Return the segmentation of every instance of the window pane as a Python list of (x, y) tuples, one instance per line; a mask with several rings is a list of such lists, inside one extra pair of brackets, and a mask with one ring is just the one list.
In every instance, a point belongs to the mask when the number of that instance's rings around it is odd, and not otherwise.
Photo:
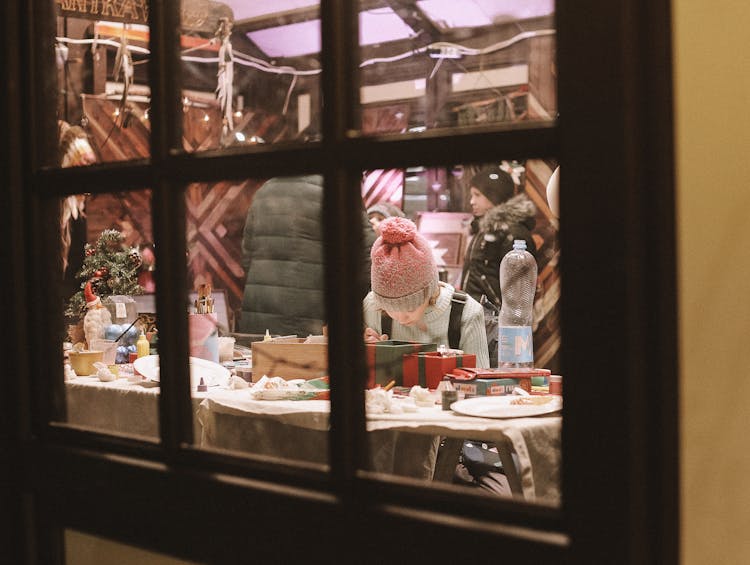
[(476, 125), (503, 125), (526, 121), (547, 121), (555, 119), (557, 108), (556, 98), (554, 0), (511, 0), (500, 2), (481, 0), (410, 0), (391, 7), (387, 4), (376, 6), (361, 0), (359, 17), (361, 129), (366, 134), (420, 132), (426, 129)]
[[(557, 506), (560, 501), (560, 440), (562, 399), (559, 395), (559, 255), (555, 161), (532, 159), (523, 162), (509, 161), (438, 168), (366, 171), (362, 191), (373, 228), (379, 236), (372, 247), (371, 290), (363, 302), (368, 370), (366, 406), (371, 471), (449, 484), (492, 496), (515, 497)], [(525, 256), (521, 275), (501, 274), (500, 263), (508, 253)]]
[(158, 439), (158, 383), (137, 370), (158, 347), (158, 331), (156, 323), (154, 272), (155, 266), (151, 216), (150, 190), (93, 195), (71, 195), (61, 202), (61, 232), (63, 245), (65, 316), (66, 338), (64, 342), (66, 422), (98, 431), (144, 437)]
[[(55, 2), (58, 9), (56, 49), (57, 73), (57, 112), (62, 138), (60, 166), (82, 165), (144, 158), (150, 155), (150, 91), (148, 83), (149, 39), (148, 10), (146, 2), (117, 3), (76, 2)], [(69, 126), (79, 126), (87, 136), (70, 147), (65, 132)]]
[(234, 0), (197, 9), (193, 4), (183, 1), (182, 26), (181, 32), (184, 127), (183, 149), (188, 152), (263, 144), (294, 140), (311, 141), (319, 135), (317, 121), (320, 108), (320, 33), (319, 2), (315, 0), (287, 0), (270, 3), (261, 3), (248, 0)]
[(189, 319), (194, 396), (199, 405), (195, 438), (201, 448), (224, 449), (327, 466), (329, 405), (327, 352), (323, 280), (323, 252), (321, 214), (323, 188), (321, 175), (193, 184), (186, 191), (188, 268), (188, 279), (192, 289)]

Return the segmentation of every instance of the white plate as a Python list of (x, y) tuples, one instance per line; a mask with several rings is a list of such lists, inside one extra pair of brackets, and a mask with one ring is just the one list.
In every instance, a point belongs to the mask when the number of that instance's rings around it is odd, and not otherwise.
[(475, 397), (458, 401), (450, 405), (454, 412), (465, 415), (488, 418), (510, 418), (534, 416), (556, 412), (562, 409), (562, 396), (536, 396), (532, 398), (539, 398), (550, 399), (544, 404), (537, 404), (525, 405), (511, 404), (512, 401), (523, 397), (516, 395), (508, 395), (504, 396), (491, 396)]
[[(202, 377), (206, 386), (225, 386), (228, 384), (231, 374), (229, 370), (217, 363), (199, 358), (190, 356), (191, 388), (196, 389)], [(135, 369), (148, 380), (155, 382), (159, 382), (159, 376), (158, 355), (150, 355), (136, 359), (133, 364)]]

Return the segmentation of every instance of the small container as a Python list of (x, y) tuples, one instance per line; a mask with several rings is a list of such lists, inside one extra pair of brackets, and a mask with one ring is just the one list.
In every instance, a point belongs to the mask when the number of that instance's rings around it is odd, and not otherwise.
[(442, 396), (441, 398), (442, 404), (442, 410), (446, 411), (451, 409), (451, 404), (458, 401), (458, 391), (454, 390), (445, 390), (441, 392)]
[(549, 394), (554, 395), (562, 395), (562, 376), (558, 375), (549, 375)]
[(142, 330), (136, 343), (137, 358), (148, 356), (150, 353), (150, 345), (148, 341), (144, 332)]
[(244, 366), (236, 366), (234, 370), (237, 376), (238, 376), (247, 382), (252, 384), (252, 377), (253, 373), (252, 371), (252, 367)]
[(458, 392), (449, 378), (446, 378), (441, 381), (437, 388), (441, 390), (441, 398), (442, 410), (446, 411), (451, 409), (450, 407), (452, 403), (458, 401)]

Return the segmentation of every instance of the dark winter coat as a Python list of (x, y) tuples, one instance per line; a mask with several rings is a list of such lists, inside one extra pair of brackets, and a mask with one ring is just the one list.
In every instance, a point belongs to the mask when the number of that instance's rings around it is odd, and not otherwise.
[[(245, 225), (242, 244), (243, 265), (247, 273), (239, 329), (243, 333), (265, 333), (267, 328), (272, 334), (305, 336), (321, 334), (325, 318), (322, 207), (323, 188), (321, 176), (308, 176), (270, 179), (254, 195)], [(374, 236), (363, 210), (362, 228), (365, 235), (362, 272), (358, 274), (363, 285), (363, 297), (369, 285), (369, 252)]]
[(462, 275), (462, 289), (478, 301), (484, 295), (499, 308), (501, 304), (499, 273), (500, 262), (507, 252), (511, 250), (515, 239), (522, 239), (526, 241), (527, 249), (532, 255), (536, 255), (536, 248), (531, 231), (535, 224), (536, 207), (523, 192), (488, 210), (481, 218), (476, 218), (472, 224), (473, 237), (466, 252)]

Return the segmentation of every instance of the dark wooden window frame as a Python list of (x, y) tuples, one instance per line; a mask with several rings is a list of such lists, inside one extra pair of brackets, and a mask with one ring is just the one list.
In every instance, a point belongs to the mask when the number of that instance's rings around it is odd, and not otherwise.
[[(0, 70), (8, 82), (1, 99), (4, 124), (2, 181), (7, 188), (9, 218), (0, 231), (10, 252), (4, 259), (3, 296), (11, 296), (5, 342), (15, 354), (4, 356), (2, 366), (8, 382), (3, 401), (1, 446), (13, 464), (2, 463), (2, 499), (14, 526), (1, 537), (3, 555), (18, 557), (15, 563), (61, 563), (61, 528), (71, 528), (200, 561), (229, 563), (243, 556), (272, 562), (317, 561), (326, 553), (335, 559), (381, 562), (468, 562), (500, 557), (518, 563), (678, 563), (677, 378), (670, 18), (668, 1), (561, 2), (556, 14), (560, 118), (555, 126), (531, 125), (525, 129), (440, 131), (412, 137), (361, 138), (353, 134), (356, 81), (353, 74), (354, 3), (344, 0), (322, 0), (324, 140), (317, 148), (274, 147), (233, 154), (179, 155), (171, 150), (179, 145), (179, 93), (176, 46), (177, 15), (172, 2), (151, 5), (153, 122), (152, 157), (148, 162), (105, 165), (86, 170), (50, 170), (44, 158), (55, 152), (54, 117), (41, 93), (48, 92), (54, 32), (53, 2), (6, 2), (1, 8), (5, 54)], [(421, 489), (400, 481), (377, 481), (358, 472), (364, 433), (362, 391), (344, 376), (364, 368), (356, 292), (330, 268), (326, 278), (331, 337), (332, 420), (330, 475), (204, 453), (190, 447), (189, 389), (177, 376), (187, 371), (186, 338), (162, 343), (161, 445), (147, 444), (46, 424), (60, 409), (56, 330), (46, 317), (57, 309), (45, 287), (54, 266), (42, 261), (56, 231), (47, 227), (59, 195), (147, 187), (153, 190), (154, 228), (160, 254), (157, 301), (164, 333), (187, 337), (182, 301), (186, 285), (184, 269), (165, 258), (185, 256), (183, 184), (194, 181), (323, 171), (326, 181), (328, 261), (342, 273), (354, 268), (356, 237), (349, 220), (357, 202), (360, 170), (370, 168), (488, 161), (498, 158), (558, 157), (562, 165), (562, 359), (566, 380), (563, 443), (563, 505), (559, 511), (532, 505), (461, 499), (448, 491)]]

